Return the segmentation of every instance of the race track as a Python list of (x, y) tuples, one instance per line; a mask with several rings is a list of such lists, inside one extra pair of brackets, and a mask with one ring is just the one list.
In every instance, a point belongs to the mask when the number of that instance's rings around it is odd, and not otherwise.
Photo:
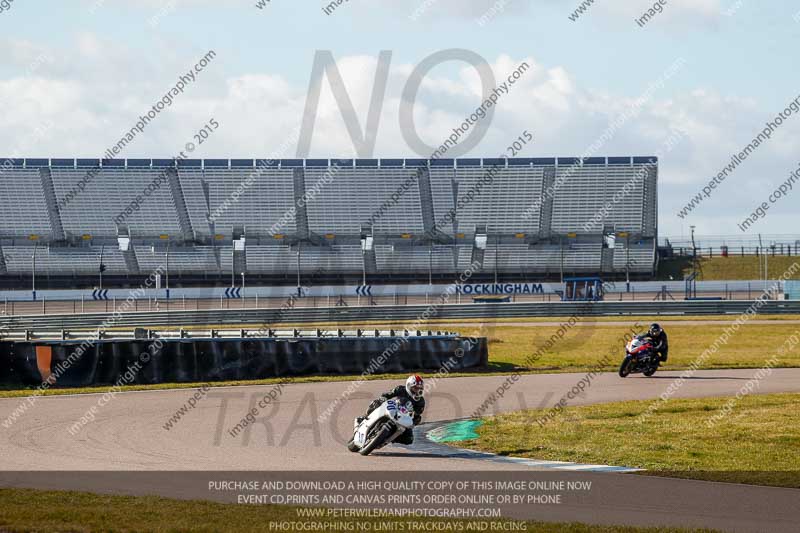
[[(209, 497), (175, 477), (171, 483), (148, 484), (146, 475), (121, 488), (110, 479), (104, 484), (95, 477), (44, 475), (48, 471), (327, 471), (381, 470), (426, 471), (531, 470), (532, 466), (435, 455), (395, 445), (366, 458), (345, 450), (354, 417), (365, 409), (368, 401), (397, 383), (374, 381), (365, 383), (348, 398), (341, 398), (348, 382), (285, 385), (275, 401), (259, 411), (257, 422), (235, 437), (228, 433), (268, 393), (277, 391), (274, 385), (213, 388), (168, 431), (164, 426), (194, 392), (185, 390), (121, 393), (96, 410), (95, 420), (76, 430), (73, 425), (104, 397), (100, 395), (45, 396), (7, 428), (0, 425), (0, 483), (5, 485), (84, 489), (140, 494), (151, 493), (177, 497)], [(701, 526), (740, 531), (794, 531), (800, 520), (800, 491), (608, 473), (580, 473), (581, 479), (592, 479), (605, 489), (579, 505), (515, 509), (514, 518), (615, 524)], [(425, 422), (445, 421), (469, 416), (506, 377), (441, 378), (429, 394)], [(552, 406), (585, 375), (581, 374), (524, 375), (493, 407), (489, 413)], [(602, 374), (570, 405), (657, 398), (681, 372), (659, 372), (654, 378), (631, 377), (623, 380), (614, 374)], [(756, 370), (698, 371), (675, 392), (675, 398), (734, 395)], [(760, 383), (759, 393), (800, 392), (800, 369), (777, 369)], [(0, 421), (6, 420), (23, 399), (0, 399)], [(620, 495), (637, 494), (636, 501), (620, 507)], [(339, 398), (341, 402), (330, 419), (320, 417)], [(43, 475), (33, 478), (13, 473), (40, 470)]]

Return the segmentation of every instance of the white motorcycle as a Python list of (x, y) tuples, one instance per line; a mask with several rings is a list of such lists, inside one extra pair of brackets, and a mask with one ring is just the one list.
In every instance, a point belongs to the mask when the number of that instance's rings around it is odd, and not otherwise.
[(347, 445), (348, 451), (357, 452), (365, 456), (378, 449), (392, 442), (405, 431), (414, 427), (414, 411), (411, 402), (402, 403), (399, 399), (392, 398), (387, 400), (380, 406), (371, 412), (369, 416), (359, 423), (357, 418), (354, 422), (354, 435)]

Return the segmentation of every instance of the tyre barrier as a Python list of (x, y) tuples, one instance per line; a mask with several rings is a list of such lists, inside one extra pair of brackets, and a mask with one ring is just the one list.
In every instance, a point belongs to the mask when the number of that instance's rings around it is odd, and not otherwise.
[(89, 340), (0, 342), (0, 384), (19, 386), (39, 385), (65, 387), (79, 387), (116, 384), (121, 385), (245, 380), (318, 374), (376, 374), (445, 369), (449, 372), (488, 365), (488, 344), (486, 338), (468, 338), (455, 335), (396, 336), (360, 337), (249, 338)]

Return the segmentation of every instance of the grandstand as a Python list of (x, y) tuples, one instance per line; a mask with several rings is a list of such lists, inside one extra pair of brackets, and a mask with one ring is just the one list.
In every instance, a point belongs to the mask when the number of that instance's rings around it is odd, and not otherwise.
[(252, 282), (288, 284), (314, 272), (318, 282), (360, 282), (448, 280), (471, 264), (480, 265), (473, 280), (544, 280), (566, 275), (600, 275), (607, 278), (653, 276), (656, 264), (657, 222), (657, 160), (653, 157), (468, 159), (273, 160), (240, 159), (182, 160), (11, 159), (0, 179), (0, 281), (3, 287), (17, 287), (35, 272), (38, 287), (83, 287), (95, 285), (102, 261), (106, 285), (131, 285), (166, 262), (173, 285), (226, 284), (245, 273)]

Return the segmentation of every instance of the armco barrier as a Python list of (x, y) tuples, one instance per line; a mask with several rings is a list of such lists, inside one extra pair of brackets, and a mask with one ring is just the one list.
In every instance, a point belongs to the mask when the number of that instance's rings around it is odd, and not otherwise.
[[(442, 294), (450, 284), (420, 284), (320, 285), (305, 287), (304, 294), (309, 297), (330, 298), (361, 296), (390, 297), (422, 296)], [(285, 299), (298, 294), (297, 287), (285, 286), (253, 286), (245, 288), (219, 287), (172, 287), (169, 295), (172, 301), (206, 299), (215, 300), (244, 297)], [(493, 295), (556, 295), (556, 291), (563, 291), (563, 283), (545, 282), (501, 282), (497, 283), (466, 283), (457, 287), (458, 292), (465, 297)], [(72, 289), (36, 290), (36, 300), (51, 302), (76, 302), (98, 300), (121, 301), (131, 296), (131, 290), (126, 288), (88, 290)], [(638, 294), (660, 292), (664, 287), (669, 293), (684, 294), (685, 282), (681, 280), (667, 281), (605, 282), (604, 291), (608, 294), (631, 292)], [(759, 292), (766, 286), (763, 280), (721, 280), (717, 281), (697, 281), (697, 293)], [(32, 290), (3, 290), (1, 300), (5, 302), (32, 302)], [(137, 291), (139, 298), (145, 302), (151, 299), (165, 300), (168, 296), (166, 288)], [(775, 284), (778, 291), (782, 291), (784, 286), (782, 281), (769, 281), (770, 286)]]
[(415, 370), (437, 370), (443, 367), (454, 370), (485, 366), (489, 361), (486, 338), (470, 339), (458, 336), (406, 336), (318, 338), (263, 338), (159, 339), (161, 345), (154, 339), (128, 340), (96, 340), (78, 357), (69, 358), (81, 344), (81, 340), (0, 342), (0, 385), (39, 385), (47, 378), (48, 372), (57, 377), (56, 387), (70, 387), (115, 384), (125, 376), (123, 384), (144, 384), (258, 379), (281, 376), (320, 374), (400, 373)]
[[(254, 324), (269, 325), (287, 323), (327, 322), (344, 324), (371, 321), (414, 321), (430, 307), (420, 306), (389, 306), (274, 309), (247, 309), (146, 312), (128, 312), (112, 320), (112, 313), (101, 313), (66, 315), (35, 315), (0, 318), (0, 332), (30, 329), (63, 329), (117, 327), (169, 327), (234, 324)], [(724, 300), (720, 301), (649, 301), (599, 302), (589, 305), (579, 302), (553, 302), (441, 305), (431, 318), (444, 319), (484, 318), (567, 317), (577, 313), (583, 316), (606, 316), (709, 315), (742, 314), (754, 303), (744, 300)], [(800, 300), (774, 300), (765, 302), (758, 310), (758, 314), (800, 314)]]

